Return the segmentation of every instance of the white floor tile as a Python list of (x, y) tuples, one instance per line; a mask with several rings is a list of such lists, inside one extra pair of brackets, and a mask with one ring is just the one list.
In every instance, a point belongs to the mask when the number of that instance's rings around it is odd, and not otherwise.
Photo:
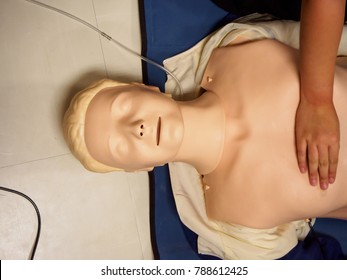
[[(37, 259), (137, 259), (150, 258), (150, 253), (144, 256), (142, 242), (146, 243), (139, 231), (149, 231), (148, 225), (139, 225), (141, 219), (147, 220), (148, 207), (147, 203), (138, 203), (129, 187), (129, 181), (145, 181), (147, 174), (129, 174), (123, 173), (95, 174), (84, 170), (72, 156), (68, 155), (19, 165), (13, 167), (0, 169), (1, 185), (15, 189), (28, 195), (35, 201), (41, 212), (42, 218), (42, 232), (37, 254)], [(31, 245), (33, 241), (36, 228), (36, 218), (35, 213), (24, 199), (19, 198), (12, 194), (1, 192), (0, 201), (1, 208), (0, 213), (1, 224), (0, 231), (0, 258), (21, 259), (27, 257)], [(138, 216), (142, 211), (143, 215)]]
[[(141, 39), (139, 35), (139, 21), (137, 20), (139, 17), (137, 1), (124, 1), (104, 0), (102, 1), (94, 0), (94, 4), (97, 17), (97, 25), (101, 30), (133, 51), (140, 54), (141, 50)], [(123, 81), (134, 81), (139, 82), (143, 79), (140, 79), (136, 72), (134, 73), (133, 69), (140, 69), (141, 65), (141, 61), (137, 56), (131, 55), (122, 48), (106, 40), (104, 38), (101, 42), (103, 47), (103, 51), (107, 72), (110, 77), (120, 79)]]
[[(34, 199), (42, 213), (42, 233), (36, 257), (40, 259), (151, 259), (152, 255), (149, 233), (149, 223), (148, 178), (146, 173), (130, 174), (123, 173), (99, 174), (88, 172), (72, 157), (62, 137), (61, 122), (68, 101), (72, 95), (92, 82), (108, 75), (112, 78), (123, 78), (129, 80), (141, 81), (140, 61), (117, 50), (97, 34), (80, 24), (53, 12), (20, 0), (0, 0), (0, 7), (0, 62), (0, 185), (13, 188), (22, 191)], [(63, 9), (80, 17), (94, 25), (98, 25), (118, 39), (139, 51), (140, 45), (136, 0), (98, 1), (41, 0), (47, 3)], [(35, 213), (25, 201), (13, 195), (0, 192), (0, 259), (26, 259), (35, 235), (36, 223)]]
[(153, 259), (153, 253), (151, 243), (147, 241), (151, 239), (150, 234), (149, 222), (150, 224), (149, 215), (149, 189), (147, 185), (144, 185), (144, 182), (148, 182), (148, 176), (146, 172), (142, 172), (137, 174), (136, 173), (137, 177), (132, 174), (128, 174), (128, 182), (130, 193), (134, 207), (134, 210), (138, 232), (138, 233), (142, 248), (143, 256), (144, 259)]
[[(62, 138), (61, 127), (62, 114), (66, 106), (66, 101), (71, 94), (73, 90), (105, 75), (105, 70), (99, 37), (82, 26), (73, 22), (65, 17), (23, 1), (13, 1), (5, 0), (0, 2), (0, 15), (1, 21), (0, 38), (1, 59), (0, 78), (1, 89), (0, 98), (0, 166), (7, 166), (69, 152)], [(72, 3), (68, 5), (61, 5), (62, 8), (79, 7), (78, 13), (91, 21), (96, 19), (90, 1), (78, 1), (55, 1), (55, 3)]]

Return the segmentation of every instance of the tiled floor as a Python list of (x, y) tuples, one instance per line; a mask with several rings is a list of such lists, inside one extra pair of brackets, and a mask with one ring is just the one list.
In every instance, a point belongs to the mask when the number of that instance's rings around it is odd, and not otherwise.
[[(12, 188), (26, 193), (37, 203), (42, 215), (42, 232), (36, 256), (37, 259), (149, 259), (153, 257), (150, 242), (148, 208), (148, 177), (146, 173), (128, 174), (124, 173), (96, 174), (86, 171), (71, 155), (62, 137), (61, 126), (62, 115), (72, 94), (94, 81), (104, 77), (126, 80), (141, 81), (140, 61), (117, 48), (86, 27), (63, 16), (21, 0), (0, 0), (0, 7), (0, 142), (0, 186)], [(140, 51), (140, 42), (137, 0), (41, 0), (47, 3), (65, 10), (84, 19), (137, 51)], [(36, 233), (36, 218), (34, 210), (26, 201), (12, 194), (0, 192), (0, 259), (27, 259)]]

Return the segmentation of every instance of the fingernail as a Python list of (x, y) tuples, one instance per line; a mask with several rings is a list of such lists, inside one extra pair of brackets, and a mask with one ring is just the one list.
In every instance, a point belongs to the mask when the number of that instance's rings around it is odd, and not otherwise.
[(335, 182), (335, 178), (333, 177), (329, 177), (329, 183), (332, 184)]
[(300, 171), (301, 173), (305, 173), (306, 171), (306, 170), (305, 166), (301, 165), (300, 167), (299, 165)]
[(321, 184), (321, 189), (326, 190), (328, 187), (328, 183), (326, 182), (321, 182), (320, 186)]
[(311, 181), (310, 182), (312, 186), (316, 186), (317, 184), (317, 180), (313, 178), (309, 180)]

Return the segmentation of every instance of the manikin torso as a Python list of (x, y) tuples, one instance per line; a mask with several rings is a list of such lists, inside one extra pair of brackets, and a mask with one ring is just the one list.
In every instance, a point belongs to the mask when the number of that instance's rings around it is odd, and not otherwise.
[[(220, 99), (225, 112), (225, 134), (222, 154), (215, 169), (204, 176), (206, 211), (211, 219), (257, 228), (268, 228), (294, 220), (321, 216), (335, 209), (347, 206), (347, 171), (346, 142), (347, 120), (347, 69), (342, 67), (336, 69), (334, 92), (334, 102), (340, 120), (341, 146), (336, 182), (325, 191), (309, 185), (308, 176), (299, 172), (295, 150), (294, 129), (295, 115), (299, 99), (299, 77), (297, 65), (298, 55), (297, 51), (273, 40), (263, 40), (254, 42), (225, 47), (214, 50), (207, 67), (201, 84), (204, 89), (217, 95)], [(346, 58), (338, 59), (338, 63), (346, 65)]]

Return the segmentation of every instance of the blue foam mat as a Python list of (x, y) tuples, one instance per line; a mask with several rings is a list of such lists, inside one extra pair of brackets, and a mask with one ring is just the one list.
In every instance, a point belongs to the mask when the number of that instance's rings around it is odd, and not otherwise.
[[(166, 58), (179, 53), (189, 48), (212, 31), (237, 17), (217, 7), (211, 0), (198, 0), (198, 6), (196, 0), (172, 0), (168, 1), (158, 0), (139, 0), (140, 11), (143, 54), (160, 63)], [(151, 184), (151, 199), (152, 241), (155, 254), (157, 258), (164, 259), (213, 259), (213, 257), (202, 256), (197, 253), (196, 242), (197, 235), (182, 224), (178, 216), (171, 188), (169, 173), (167, 165), (156, 169), (150, 174)], [(343, 252), (347, 257), (347, 222), (333, 219), (318, 219), (314, 227), (319, 232), (336, 238), (342, 246)], [(310, 241), (305, 244), (301, 243), (283, 259), (313, 259), (320, 258), (317, 246)], [(143, 77), (145, 83), (158, 86), (163, 92), (167, 74), (151, 65), (143, 64)], [(332, 241), (327, 241), (327, 247), (333, 248), (336, 244)]]

